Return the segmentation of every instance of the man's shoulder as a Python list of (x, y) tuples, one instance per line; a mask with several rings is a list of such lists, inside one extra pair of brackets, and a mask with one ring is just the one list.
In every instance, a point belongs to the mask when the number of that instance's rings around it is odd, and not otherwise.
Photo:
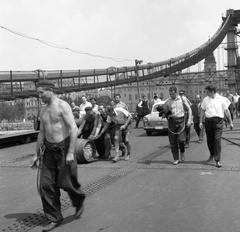
[(117, 107), (113, 109), (118, 113), (120, 112), (125, 114), (129, 114), (129, 112), (125, 109), (121, 107)]
[(67, 108), (65, 107), (70, 108), (71, 108), (69, 104), (65, 101), (61, 99), (58, 98), (58, 103), (59, 107), (62, 107)]

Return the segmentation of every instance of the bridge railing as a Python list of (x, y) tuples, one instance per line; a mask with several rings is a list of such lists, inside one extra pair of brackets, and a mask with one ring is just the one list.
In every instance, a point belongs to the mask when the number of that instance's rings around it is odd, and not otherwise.
[(62, 93), (75, 92), (87, 90), (120, 85), (162, 77), (165, 77), (182, 70), (195, 64), (203, 59), (208, 55), (214, 51), (224, 38), (233, 22), (234, 14), (234, 10), (229, 10), (227, 16), (215, 34), (206, 42), (197, 48), (185, 54), (164, 61), (139, 65), (124, 67), (112, 67), (105, 69), (66, 70), (53, 70), (45, 72), (41, 70), (27, 71), (18, 71), (0, 72), (0, 84), (2, 84), (2, 90), (0, 95), (0, 99), (5, 99), (24, 98), (33, 96), (37, 96), (36, 89), (36, 82), (44, 77), (53, 81), (56, 87), (56, 93)]

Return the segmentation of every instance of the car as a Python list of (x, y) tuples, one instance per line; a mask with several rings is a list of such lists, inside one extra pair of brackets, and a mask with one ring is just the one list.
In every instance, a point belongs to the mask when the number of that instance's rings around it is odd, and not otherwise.
[(143, 122), (143, 128), (148, 136), (151, 136), (153, 132), (166, 131), (168, 130), (168, 122), (166, 118), (160, 117), (159, 116), (159, 112), (157, 111), (157, 107), (162, 105), (165, 103), (163, 102), (159, 103), (157, 103), (153, 105), (151, 112), (151, 113), (145, 116), (144, 115)]

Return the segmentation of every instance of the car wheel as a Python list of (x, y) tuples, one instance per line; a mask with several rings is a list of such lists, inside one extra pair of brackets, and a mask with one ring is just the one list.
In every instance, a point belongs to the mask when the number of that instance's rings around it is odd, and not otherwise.
[(150, 136), (152, 135), (152, 132), (148, 131), (146, 131), (147, 135)]

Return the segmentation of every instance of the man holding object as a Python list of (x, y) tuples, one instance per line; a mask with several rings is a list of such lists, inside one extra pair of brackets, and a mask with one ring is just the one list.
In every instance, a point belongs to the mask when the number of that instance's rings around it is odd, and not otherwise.
[(50, 223), (41, 231), (50, 231), (60, 225), (63, 219), (61, 212), (60, 189), (61, 188), (67, 192), (72, 202), (72, 206), (76, 207), (75, 217), (80, 217), (83, 211), (83, 204), (85, 197), (77, 178), (77, 165), (76, 158), (74, 154), (75, 145), (77, 137), (77, 127), (70, 107), (68, 103), (56, 97), (53, 91), (54, 89), (54, 85), (51, 81), (45, 80), (37, 82), (37, 90), (40, 98), (45, 105), (41, 108), (40, 115), (40, 130), (38, 136), (36, 147), (35, 154), (31, 162), (31, 166), (35, 165), (38, 159), (38, 154), (40, 147), (44, 146), (44, 152), (41, 159), (40, 173), (40, 193), (44, 212)]

